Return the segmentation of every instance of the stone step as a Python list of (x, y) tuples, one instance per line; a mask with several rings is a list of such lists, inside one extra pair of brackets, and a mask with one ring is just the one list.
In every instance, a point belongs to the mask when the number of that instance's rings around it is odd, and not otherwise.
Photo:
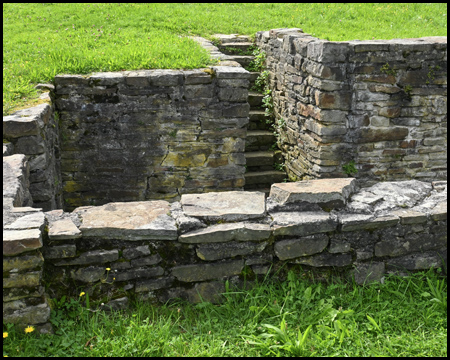
[(247, 67), (251, 62), (254, 58), (254, 56), (244, 55), (226, 55), (225, 59), (228, 60), (235, 61), (241, 65), (243, 67)]
[(254, 45), (253, 43), (249, 42), (230, 42), (226, 43), (223, 43), (218, 45), (219, 50), (223, 53), (226, 54), (230, 54), (243, 55), (246, 53), (245, 55), (251, 55), (251, 53), (249, 53)]
[(258, 184), (259, 185), (265, 185), (268, 187), (275, 183), (281, 183), (288, 176), (284, 172), (275, 170), (269, 170), (271, 171), (249, 172), (244, 174), (245, 179), (246, 183), (246, 186), (254, 185)]
[(265, 110), (263, 109), (251, 109), (249, 112), (249, 121), (257, 123), (266, 122)]
[(255, 151), (253, 152), (246, 152), (245, 155), (247, 168), (256, 167), (266, 166), (270, 166), (272, 167), (274, 163), (274, 152), (272, 151)]
[(251, 37), (246, 35), (228, 34), (215, 34), (211, 36), (212, 38), (219, 39), (223, 44), (230, 43), (248, 42), (252, 41)]
[(275, 137), (273, 133), (269, 131), (263, 130), (248, 130), (247, 133), (246, 144), (245, 148), (246, 152), (265, 150), (267, 150), (271, 148), (275, 141)]
[(248, 94), (248, 102), (251, 108), (261, 107), (263, 103), (262, 102), (264, 95), (261, 93), (254, 91), (249, 91)]
[(251, 89), (255, 84), (256, 79), (259, 77), (260, 73), (261, 72), (249, 72), (250, 74), (250, 79), (249, 77), (250, 84), (249, 89)]
[(267, 123), (267, 117), (263, 114), (265, 114), (265, 110), (259, 110), (251, 109), (249, 113), (249, 124), (247, 125), (247, 129), (250, 130), (263, 130), (270, 131), (271, 129), (271, 124)]

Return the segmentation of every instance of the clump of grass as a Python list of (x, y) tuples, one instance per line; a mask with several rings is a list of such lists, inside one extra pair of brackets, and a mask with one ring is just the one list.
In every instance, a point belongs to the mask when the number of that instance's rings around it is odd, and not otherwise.
[(182, 301), (174, 301), (162, 306), (154, 306), (136, 301), (132, 310), (124, 312), (87, 312), (77, 300), (57, 301), (58, 306), (52, 312), (52, 320), (55, 325), (55, 335), (40, 335), (16, 331), (9, 325), (4, 333), (3, 353), (9, 356), (236, 356), (447, 356), (447, 279), (432, 271), (416, 273), (406, 277), (386, 276), (384, 283), (360, 286), (348, 281), (336, 279), (327, 283), (306, 280), (306, 275), (299, 269), (288, 272), (286, 281), (280, 282), (268, 277), (248, 290), (240, 290), (227, 285), (221, 305), (202, 302), (195, 305)]
[(209, 37), (216, 33), (253, 35), (258, 31), (287, 27), (299, 27), (314, 36), (335, 41), (350, 40), (405, 38), (428, 36), (445, 36), (447, 32), (447, 8), (445, 3), (380, 4), (370, 3), (351, 4), (333, 3), (324, 4), (314, 3), (264, 3), (260, 4), (198, 3), (159, 4), (155, 3), (106, 3), (90, 4), (68, 3), (4, 3), (3, 11), (3, 115), (9, 114), (18, 108), (35, 102), (38, 93), (32, 86), (40, 82), (49, 82), (56, 74), (65, 73), (86, 74), (90, 72), (164, 68), (188, 69), (204, 67), (211, 63), (207, 52), (186, 36), (193, 35)]

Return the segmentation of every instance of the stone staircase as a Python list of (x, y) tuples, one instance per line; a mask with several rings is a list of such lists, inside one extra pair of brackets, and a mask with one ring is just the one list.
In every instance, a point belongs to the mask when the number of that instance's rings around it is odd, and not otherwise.
[[(263, 95), (262, 93), (252, 90), (256, 80), (260, 74), (259, 72), (250, 72), (251, 76), (248, 97), (248, 103), (250, 104), (249, 123), (247, 129), (247, 133), (245, 153), (247, 165), (247, 170), (245, 176), (246, 183), (244, 189), (262, 191), (268, 194), (272, 184), (282, 182), (287, 177), (286, 173), (275, 169), (275, 164), (282, 164), (282, 159), (281, 150), (274, 151), (273, 146), (275, 142), (275, 138), (269, 124), (266, 123), (266, 119), (262, 105)], [(249, 54), (254, 46), (249, 37), (245, 36), (227, 35), (220, 34), (213, 36), (219, 40), (216, 44), (220, 52), (226, 55), (221, 57), (221, 63), (230, 62), (230, 66), (234, 62), (239, 63), (242, 67), (247, 68), (255, 57)]]

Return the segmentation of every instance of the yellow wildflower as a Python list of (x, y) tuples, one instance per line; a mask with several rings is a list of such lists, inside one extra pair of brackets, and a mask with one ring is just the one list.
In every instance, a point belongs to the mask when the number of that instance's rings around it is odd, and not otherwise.
[(8, 332), (3, 332), (3, 338), (7, 338), (8, 336)]
[(81, 292), (79, 296), (81, 297), (81, 296), (85, 295), (85, 292)]
[(112, 270), (110, 268), (106, 268), (107, 272), (108, 271)]
[(36, 329), (32, 326), (28, 326), (25, 330), (24, 329), (25, 333), (30, 333), (34, 331)]

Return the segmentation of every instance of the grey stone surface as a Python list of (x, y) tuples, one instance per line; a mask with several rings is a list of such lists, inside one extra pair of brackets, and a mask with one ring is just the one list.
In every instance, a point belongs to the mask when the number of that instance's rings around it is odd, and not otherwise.
[(385, 264), (382, 262), (375, 263), (363, 263), (357, 264), (354, 273), (355, 278), (355, 282), (360, 285), (367, 284), (374, 282), (381, 282), (384, 276), (385, 270)]
[(3, 257), (3, 272), (22, 272), (25, 270), (29, 270), (39, 268), (43, 265), (44, 261), (43, 255), (39, 253), (35, 255), (26, 255), (11, 257)]
[(227, 276), (238, 275), (242, 270), (244, 266), (244, 260), (233, 260), (224, 262), (207, 264), (189, 265), (185, 265), (177, 266), (172, 269), (172, 275), (176, 277), (179, 281), (188, 282), (203, 281), (216, 279), (220, 279)]
[(54, 263), (56, 266), (79, 265), (84, 265), (104, 263), (114, 261), (118, 259), (119, 256), (117, 248), (112, 250), (95, 250), (82, 253), (79, 257), (68, 260), (62, 260)]
[(27, 230), (3, 230), (3, 256), (10, 256), (17, 255), (24, 252), (28, 251), (32, 251), (41, 248), (43, 244), (42, 241), (42, 235), (40, 229), (31, 229)]
[(87, 283), (93, 283), (98, 281), (103, 278), (106, 272), (105, 267), (91, 266), (89, 266), (84, 268), (80, 268), (76, 270), (71, 270), (70, 275), (71, 273), (71, 278), (77, 281), (79, 281)]
[(318, 254), (307, 257), (300, 257), (290, 261), (293, 263), (307, 265), (315, 267), (341, 267), (350, 265), (352, 262), (352, 258), (351, 254), (332, 254), (325, 252)]
[(368, 215), (352, 214), (344, 213), (339, 215), (339, 222), (341, 225), (342, 232), (343, 231), (372, 230), (379, 229), (396, 225), (399, 221), (399, 217), (393, 214), (389, 215), (381, 216), (375, 218), (373, 215)]
[(119, 271), (113, 275), (111, 273), (108, 278), (110, 282), (114, 281), (118, 282), (123, 281), (128, 281), (134, 279), (148, 278), (160, 276), (164, 274), (164, 269), (158, 265), (157, 267), (137, 269), (132, 269)]
[(41, 280), (42, 274), (42, 270), (38, 271), (34, 271), (23, 273), (10, 273), (8, 278), (3, 277), (3, 288), (19, 288), (26, 287), (31, 288), (39, 286)]
[(344, 178), (340, 179), (329, 179), (307, 180), (290, 183), (279, 183), (271, 185), (270, 197), (277, 201), (278, 203), (283, 204), (299, 202), (306, 202), (319, 205), (330, 209), (343, 207), (347, 202), (348, 199), (356, 189), (356, 181), (352, 178)]
[(232, 221), (240, 221), (264, 217), (266, 213), (265, 204), (265, 193), (259, 192), (227, 191), (229, 192), (198, 194), (183, 194), (181, 198), (181, 203), (185, 215), (213, 221), (217, 220)]
[(430, 251), (429, 252), (419, 253), (406, 255), (391, 259), (386, 261), (386, 270), (402, 271), (403, 270), (425, 270), (425, 269), (443, 267), (443, 258), (438, 252)]
[(45, 218), (44, 213), (40, 212), (36, 212), (19, 218), (12, 223), (4, 226), (4, 229), (11, 230), (19, 230), (34, 229), (38, 229), (43, 230), (45, 223)]
[(294, 259), (294, 258), (312, 255), (323, 251), (327, 246), (329, 242), (329, 238), (324, 234), (319, 234), (315, 235), (307, 236), (297, 239), (282, 240), (275, 243), (274, 247), (274, 251), (277, 257), (281, 260)]
[(31, 206), (32, 204), (31, 194), (29, 192), (29, 166), (25, 155), (17, 154), (3, 157), (3, 198), (12, 198), (14, 207)]
[(174, 279), (171, 277), (166, 277), (168, 278), (162, 278), (136, 281), (135, 293), (147, 292), (170, 287), (172, 284)]
[(148, 255), (151, 253), (149, 247), (145, 245), (141, 245), (143, 246), (139, 246), (132, 248), (128, 248), (123, 250), (123, 257), (127, 259), (133, 259), (139, 257)]
[(238, 222), (239, 223), (221, 224), (212, 225), (205, 229), (196, 230), (179, 236), (179, 241), (186, 243), (201, 243), (224, 242), (235, 240), (236, 241), (254, 241), (265, 240), (270, 237), (272, 232), (270, 226), (265, 224)]
[(250, 254), (262, 252), (267, 246), (267, 242), (243, 242), (239, 243), (233, 242), (227, 243), (201, 244), (196, 248), (197, 255), (201, 260), (211, 261), (229, 258), (240, 255), (245, 256)]
[(48, 235), (51, 240), (58, 240), (75, 239), (81, 237), (81, 232), (78, 228), (73, 222), (70, 218), (65, 218), (60, 220), (54, 221), (50, 221), (49, 226), (49, 230)]
[(110, 203), (100, 207), (91, 207), (87, 209), (78, 209), (74, 211), (79, 213), (83, 222), (80, 229), (84, 237), (98, 237), (110, 239), (143, 240), (141, 239), (170, 240), (177, 240), (177, 229), (174, 221), (168, 214), (170, 209), (167, 201), (158, 201), (137, 202), (125, 203)]
[(75, 257), (76, 255), (76, 246), (72, 244), (65, 244), (67, 245), (63, 245), (44, 247), (44, 255), (46, 259), (62, 259), (66, 258)]
[(273, 221), (271, 225), (275, 236), (293, 235), (294, 236), (304, 236), (318, 233), (322, 233), (336, 230), (336, 221), (330, 217), (330, 214), (323, 212), (284, 213), (284, 212), (275, 213), (271, 214)]
[(3, 319), (6, 323), (21, 324), (26, 324), (30, 325), (39, 324), (45, 323), (50, 318), (50, 314), (51, 310), (47, 303), (42, 304), (34, 306), (27, 306), (23, 301), (17, 300), (6, 304), (14, 303), (14, 306), (8, 306), (5, 312), (5, 304), (4, 306), (3, 315)]

